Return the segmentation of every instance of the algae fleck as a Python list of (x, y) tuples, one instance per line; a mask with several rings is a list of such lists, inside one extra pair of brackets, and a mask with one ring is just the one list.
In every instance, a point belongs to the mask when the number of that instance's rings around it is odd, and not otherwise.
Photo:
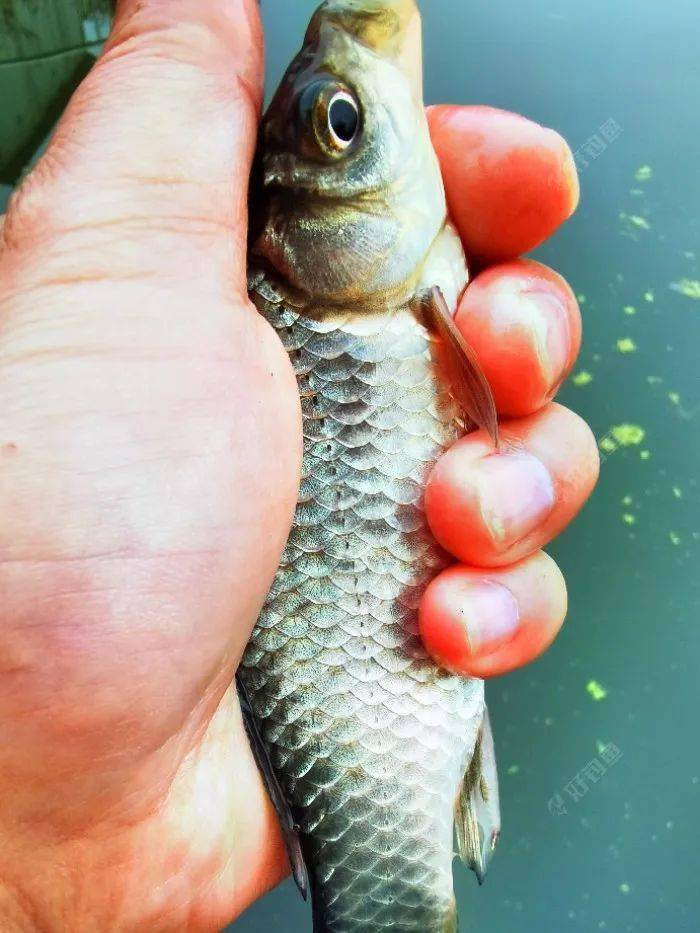
[(629, 215), (629, 220), (632, 225), (640, 229), (647, 231), (651, 229), (651, 225), (649, 223), (644, 217), (637, 215)]
[(607, 690), (596, 680), (590, 680), (586, 686), (586, 690), (595, 702), (599, 702), (605, 700), (608, 694)]
[(618, 339), (617, 344), (617, 348), (620, 353), (626, 354), (635, 352), (637, 350), (637, 346), (634, 340), (629, 337)]
[(572, 380), (573, 384), (577, 387), (584, 387), (589, 384), (593, 381), (593, 377), (587, 370), (583, 370), (573, 375)]
[(696, 300), (700, 300), (700, 280), (684, 278), (671, 284), (671, 289), (690, 299)]
[(619, 446), (625, 447), (639, 445), (643, 441), (646, 436), (645, 430), (641, 427), (637, 425), (624, 423), (614, 426), (611, 430), (612, 436)]

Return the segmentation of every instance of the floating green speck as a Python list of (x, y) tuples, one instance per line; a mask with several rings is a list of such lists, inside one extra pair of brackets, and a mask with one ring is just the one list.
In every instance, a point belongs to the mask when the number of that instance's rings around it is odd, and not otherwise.
[(633, 316), (637, 313), (636, 307), (635, 307), (631, 305), (627, 305), (625, 306), (624, 306), (623, 310), (626, 315)]
[(634, 340), (629, 337), (618, 339), (617, 344), (617, 348), (620, 353), (626, 354), (635, 352), (637, 350), (637, 346)]
[(573, 375), (572, 380), (573, 384), (578, 387), (584, 387), (589, 384), (593, 381), (593, 376), (587, 370), (583, 370)]
[(622, 504), (629, 507), (633, 504), (633, 497), (630, 495), (625, 495), (622, 500)]
[(679, 393), (673, 391), (668, 393), (668, 397), (672, 404), (679, 406), (681, 401)]
[(669, 534), (669, 538), (671, 542), (674, 546), (680, 546), (681, 542), (680, 536), (676, 532), (672, 531)]
[(587, 683), (586, 688), (587, 691), (593, 700), (597, 702), (603, 701), (607, 696), (607, 691), (600, 683), (595, 680), (592, 680)]
[(651, 452), (648, 450), (644, 450), (640, 451), (640, 458), (645, 461), (649, 460), (651, 457)]
[(582, 305), (586, 304), (587, 300), (586, 295), (582, 293), (578, 293), (576, 297), (579, 304)]
[(653, 170), (651, 166), (645, 164), (637, 169), (635, 173), (635, 180), (639, 182), (645, 182), (651, 179), (653, 174)]
[(517, 775), (520, 771), (520, 766), (518, 765), (511, 765), (507, 770), (507, 774), (511, 776)]
[(640, 445), (646, 436), (645, 430), (640, 426), (632, 424), (622, 424), (611, 427), (611, 434), (618, 445), (623, 447)]
[(679, 281), (672, 283), (670, 287), (675, 291), (676, 291), (688, 298), (696, 300), (700, 300), (700, 280), (684, 278)]
[(651, 230), (651, 226), (647, 220), (643, 217), (639, 215), (629, 215), (629, 222), (634, 226), (640, 229), (647, 231)]
[(636, 446), (642, 443), (646, 436), (645, 430), (640, 425), (628, 424), (624, 423), (622, 424), (613, 426), (603, 438), (599, 442), (600, 449), (607, 453), (611, 453), (615, 451), (620, 447)]
[(655, 295), (653, 290), (649, 289), (644, 294), (644, 300), (648, 303), (653, 303), (655, 300)]
[(633, 514), (629, 513), (622, 513), (622, 519), (625, 524), (629, 526), (632, 526), (636, 524), (636, 518)]
[(682, 499), (683, 497), (683, 493), (681, 488), (677, 486), (673, 486), (672, 489), (673, 494), (676, 499)]
[(654, 375), (650, 375), (646, 378), (649, 385), (655, 385), (662, 384), (663, 380), (662, 378)]
[(621, 894), (626, 895), (630, 893), (631, 889), (629, 884), (625, 883), (621, 883), (619, 886), (619, 890)]

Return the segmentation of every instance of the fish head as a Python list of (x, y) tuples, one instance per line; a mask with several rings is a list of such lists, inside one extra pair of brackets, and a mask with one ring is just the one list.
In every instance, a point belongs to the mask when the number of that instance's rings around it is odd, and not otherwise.
[(262, 230), (253, 250), (271, 264), (292, 287), (317, 300), (338, 304), (396, 295), (409, 289), (446, 217), (445, 197), (439, 167), (432, 147), (423, 105), (421, 31), (420, 15), (414, 0), (326, 0), (313, 16), (302, 49), (291, 64), (264, 118), (262, 132), (263, 173)]

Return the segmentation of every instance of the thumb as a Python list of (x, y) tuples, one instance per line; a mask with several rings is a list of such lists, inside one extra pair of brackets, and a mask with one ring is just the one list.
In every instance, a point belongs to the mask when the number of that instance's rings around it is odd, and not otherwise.
[[(113, 29), (100, 59), (75, 94), (56, 129), (48, 150), (19, 192), (9, 213), (4, 239), (11, 246), (25, 239), (36, 249), (37, 238), (45, 242), (54, 235), (87, 227), (96, 230), (127, 226), (131, 254), (143, 250), (152, 271), (159, 261), (173, 265), (169, 249), (161, 250), (162, 234), (205, 246), (211, 261), (225, 263), (227, 280), (244, 289), (247, 189), (262, 93), (262, 33), (256, 0), (118, 0)], [(153, 248), (154, 232), (158, 237), (158, 251)]]

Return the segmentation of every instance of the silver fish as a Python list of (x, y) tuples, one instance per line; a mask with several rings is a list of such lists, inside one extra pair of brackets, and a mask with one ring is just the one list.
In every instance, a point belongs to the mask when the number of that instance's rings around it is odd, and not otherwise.
[(254, 748), (286, 830), (295, 877), (303, 890), (308, 868), (316, 933), (376, 933), (383, 930), (433, 932), (458, 929), (451, 871), (456, 824), (459, 852), (481, 879), (499, 832), (497, 777), (482, 681), (449, 675), (428, 659), (417, 634), (417, 608), (426, 584), (450, 562), (428, 531), (422, 503), (426, 480), (435, 461), (464, 431), (466, 418), (497, 433), (491, 392), (450, 318), (468, 275), (461, 244), (448, 220), (440, 170), (430, 139), (422, 101), (420, 18), (414, 0), (327, 0), (313, 16), (302, 49), (291, 65), (264, 119), (262, 183), (255, 214), (259, 222), (251, 251), (249, 289), (256, 306), (276, 330), (296, 368), (304, 418), (304, 458), (298, 510), (282, 562), (238, 674)]

